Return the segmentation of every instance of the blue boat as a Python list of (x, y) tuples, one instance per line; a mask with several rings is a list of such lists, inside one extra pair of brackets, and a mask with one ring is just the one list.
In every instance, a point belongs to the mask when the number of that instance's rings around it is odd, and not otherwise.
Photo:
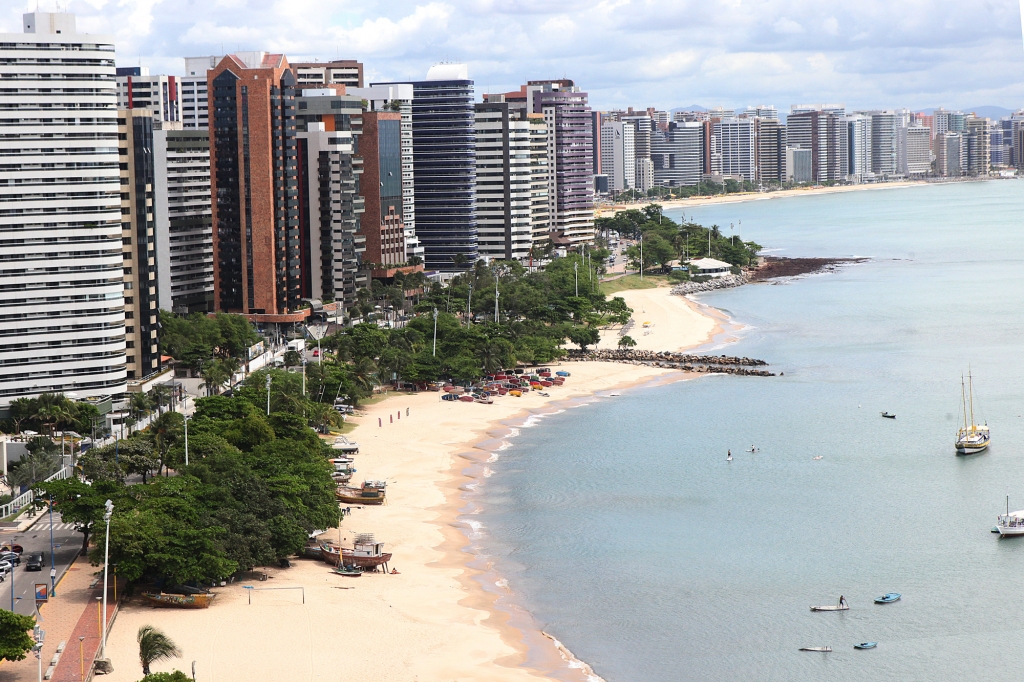
[(854, 649), (872, 649), (877, 647), (877, 642), (864, 642), (854, 645)]
[(569, 377), (570, 373), (566, 371), (557, 371), (555, 374), (558, 376), (565, 377)]
[(885, 595), (875, 598), (873, 602), (882, 604), (887, 603), (891, 603), (897, 601), (901, 598), (901, 593), (886, 593)]

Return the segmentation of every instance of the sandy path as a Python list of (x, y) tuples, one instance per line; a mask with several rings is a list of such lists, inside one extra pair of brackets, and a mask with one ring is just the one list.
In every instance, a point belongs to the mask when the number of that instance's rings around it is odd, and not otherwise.
[[(636, 350), (675, 351), (695, 347), (705, 343), (722, 330), (717, 321), (700, 311), (699, 305), (682, 296), (672, 295), (669, 286), (649, 289), (626, 290), (612, 295), (623, 298), (634, 311), (632, 316), (633, 326), (627, 333), (636, 343)], [(620, 339), (619, 328), (604, 330), (598, 348), (616, 348)]]

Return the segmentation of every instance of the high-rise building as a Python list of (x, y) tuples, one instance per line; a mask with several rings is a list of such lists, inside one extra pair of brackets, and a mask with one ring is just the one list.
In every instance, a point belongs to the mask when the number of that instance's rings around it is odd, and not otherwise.
[(36, 12), (23, 15), (23, 34), (0, 34), (0, 77), (6, 84), (0, 91), (0, 112), (5, 134), (0, 146), (6, 159), (0, 166), (0, 198), (5, 202), (0, 217), (0, 375), (0, 406), (20, 397), (49, 392), (74, 393), (77, 397), (121, 395), (126, 389), (124, 299), (119, 168), (117, 105), (114, 45), (110, 36), (77, 33), (74, 14)]
[(960, 111), (951, 111), (939, 108), (932, 113), (934, 124), (933, 136), (937, 136), (947, 132), (963, 132), (965, 129), (965, 114)]
[(655, 185), (665, 187), (694, 186), (700, 182), (704, 174), (705, 126), (700, 122), (671, 122), (667, 131), (652, 134), (652, 159)]
[(601, 139), (601, 166), (603, 173), (609, 177), (609, 189), (614, 192), (620, 192), (633, 189), (636, 184), (635, 172), (636, 168), (635, 141), (635, 127), (628, 122), (608, 121), (602, 124)]
[(847, 153), (846, 162), (843, 173), (846, 178), (853, 182), (860, 183), (874, 179), (875, 175), (872, 169), (873, 150), (872, 119), (871, 115), (857, 114), (851, 114), (841, 118), (840, 123), (846, 126), (847, 131), (846, 142)]
[(898, 157), (898, 173), (910, 177), (923, 177), (931, 172), (931, 151), (932, 147), (931, 128), (921, 125), (911, 125), (897, 129)]
[(635, 189), (645, 193), (653, 187), (653, 164), (651, 160), (651, 138), (654, 127), (654, 123), (650, 115), (629, 116), (624, 118), (624, 122), (633, 126), (635, 167), (634, 175), (635, 179)]
[(787, 144), (786, 127), (774, 119), (757, 119), (758, 132), (757, 137), (758, 157), (757, 178), (759, 182), (776, 182), (780, 183), (786, 181), (786, 150)]
[(954, 177), (963, 175), (965, 171), (966, 144), (964, 144), (963, 133), (949, 131), (940, 134), (935, 138), (936, 168), (938, 175), (946, 177)]
[[(360, 98), (345, 95), (345, 85), (330, 85), (319, 88), (299, 90), (295, 98), (296, 175), (299, 298), (338, 302), (345, 314), (356, 302), (356, 290), (367, 283), (366, 273), (360, 270), (360, 256), (364, 251), (367, 233), (376, 234), (371, 226), (383, 222), (389, 227), (385, 247), (389, 248), (397, 230), (401, 239), (402, 224), (394, 215), (381, 217), (379, 152), (374, 134), (363, 149), (358, 143), (361, 131), (363, 109)], [(400, 165), (398, 134), (388, 137), (394, 148), (386, 151), (389, 184), (390, 200), (396, 204), (400, 201), (399, 169)], [(362, 186), (374, 213), (360, 232), (365, 200), (357, 194), (365, 164), (375, 166), (376, 175)]]
[(749, 106), (742, 110), (737, 110), (736, 115), (744, 115), (750, 117), (756, 117), (764, 120), (775, 121), (779, 121), (779, 115), (777, 110), (773, 105), (763, 105)]
[(363, 162), (360, 184), (363, 192), (364, 210), (360, 223), (360, 233), (365, 237), (365, 251), (363, 261), (382, 265), (385, 269), (403, 265), (407, 262), (403, 213), (401, 129), (401, 114), (396, 111), (367, 111), (362, 114), (362, 132), (359, 138), (359, 152)]
[(415, 181), (412, 112), (413, 88), (411, 84), (399, 84), (395, 85), (354, 88), (346, 86), (346, 93), (366, 101), (370, 111), (397, 111), (400, 115), (401, 146), (402, 215), (405, 228), (404, 239), (407, 258), (418, 258), (421, 263), (424, 257), (424, 250), (416, 235), (415, 214)]
[(991, 121), (986, 118), (970, 115), (965, 118), (965, 122), (967, 146), (967, 172), (973, 175), (983, 176), (988, 175), (992, 164), (990, 147)]
[(720, 160), (720, 171), (723, 175), (739, 177), (746, 181), (755, 182), (757, 173), (757, 145), (756, 141), (757, 123), (756, 118), (744, 117), (725, 117), (714, 123), (715, 142)]
[(299, 88), (312, 88), (325, 85), (344, 85), (352, 88), (363, 87), (363, 64), (355, 60), (336, 60), (328, 62), (290, 62), (290, 67), (294, 74)]
[(550, 204), (548, 198), (548, 135), (547, 126), (543, 114), (527, 112), (526, 117), (530, 125), (531, 201), (532, 244), (536, 247), (542, 247), (547, 244), (550, 238)]
[(522, 260), (528, 259), (533, 240), (532, 206), (533, 168), (531, 157), (531, 122), (523, 116), (524, 110), (514, 110), (505, 102), (487, 102), (475, 104), (476, 150), (476, 203), (479, 255), (494, 260)]
[(602, 165), (601, 155), (602, 151), (602, 127), (604, 122), (603, 113), (596, 111), (591, 111), (593, 140), (592, 143), (592, 157), (593, 171), (595, 175), (605, 174)]
[(884, 179), (897, 173), (897, 148), (896, 139), (898, 123), (897, 116), (894, 111), (872, 111), (860, 113), (866, 116), (870, 116), (871, 125), (870, 129), (871, 139), (871, 164), (870, 171), (880, 178)]
[(211, 101), (210, 114), (212, 209), (215, 263), (215, 300), (217, 309), (261, 315), (279, 315), (298, 308), (302, 297), (301, 254), (298, 225), (297, 163), (295, 129), (295, 79), (284, 55), (262, 54), (257, 68), (251, 68), (237, 55), (226, 55), (207, 76)]
[[(411, 83), (413, 89), (412, 112), (416, 235), (424, 248), (425, 265), (428, 269), (450, 271), (468, 268), (477, 258), (477, 228), (475, 206), (476, 170), (473, 94), (474, 86), (465, 64), (437, 64), (428, 71), (426, 80)], [(391, 86), (399, 83), (376, 83), (371, 86)]]
[(992, 167), (997, 168), (1001, 168), (1008, 165), (1005, 160), (1004, 152), (1003, 129), (998, 120), (992, 127), (990, 133), (990, 159)]
[(158, 75), (150, 75), (147, 67), (118, 67), (116, 71), (118, 86), (118, 109), (135, 109), (144, 108), (152, 111), (155, 129), (161, 127), (162, 122), (182, 122), (182, 99), (180, 78), (174, 76)]
[(214, 274), (209, 133), (205, 130), (176, 130), (162, 129), (153, 131), (154, 184), (153, 195), (156, 247), (160, 261), (157, 269), (159, 308), (177, 313), (209, 312), (214, 310)]
[(182, 96), (181, 105), (183, 129), (209, 129), (208, 83), (207, 78), (207, 72), (217, 66), (221, 60), (221, 56), (198, 57), (185, 58), (185, 74), (181, 79), (181, 92)]
[(551, 238), (557, 244), (563, 246), (577, 246), (592, 242), (594, 237), (594, 219), (593, 204), (594, 188), (593, 147), (594, 141), (592, 112), (589, 106), (587, 93), (581, 91), (570, 79), (544, 81), (529, 81), (526, 86), (529, 110), (543, 115), (548, 135), (548, 192)]
[(160, 355), (158, 347), (159, 282), (158, 271), (166, 256), (157, 252), (154, 207), (154, 188), (155, 182), (153, 148), (154, 116), (149, 108), (118, 110), (118, 131), (121, 166), (120, 170), (124, 284), (124, 303), (127, 379), (142, 379), (160, 371)]
[(814, 168), (812, 150), (806, 148), (790, 146), (786, 149), (787, 157), (787, 181), (797, 183), (806, 183), (815, 181), (814, 176)]
[[(787, 119), (787, 145), (811, 150), (812, 173), (813, 181), (818, 182), (841, 180), (843, 176), (843, 162), (846, 156), (845, 143), (847, 133), (844, 125), (840, 124), (840, 117), (824, 109), (792, 113)], [(833, 109), (838, 110), (838, 104)]]

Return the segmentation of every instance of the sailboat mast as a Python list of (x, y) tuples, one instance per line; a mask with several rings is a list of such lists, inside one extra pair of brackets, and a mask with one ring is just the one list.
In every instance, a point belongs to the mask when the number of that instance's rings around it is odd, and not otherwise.
[(968, 380), (968, 385), (970, 405), (971, 417), (971, 429), (973, 432), (975, 425), (975, 421), (973, 411), (973, 382), (971, 373), (969, 371)]
[(964, 430), (967, 431), (967, 413), (966, 392), (963, 375), (961, 378), (962, 388), (962, 404), (964, 420)]

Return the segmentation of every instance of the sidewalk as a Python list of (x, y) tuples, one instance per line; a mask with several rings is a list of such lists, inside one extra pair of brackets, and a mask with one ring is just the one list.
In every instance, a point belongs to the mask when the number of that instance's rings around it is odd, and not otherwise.
[[(85, 558), (79, 558), (67, 571), (56, 587), (56, 597), (39, 608), (42, 619), (39, 624), (46, 633), (42, 653), (42, 667), (44, 674), (49, 667), (59, 645), (64, 641), (66, 648), (60, 659), (73, 664), (75, 676), (64, 679), (81, 680), (79, 660), (79, 648), (76, 630), (85, 615), (91, 615), (91, 638), (97, 641), (98, 619), (94, 596), (96, 590), (89, 587), (95, 578), (94, 574), (98, 569), (90, 565)], [(36, 682), (38, 673), (38, 662), (33, 654), (29, 653), (24, 660), (15, 662), (5, 661), (0, 664), (0, 682)], [(86, 663), (91, 663), (92, 657), (86, 651)], [(111, 598), (108, 594), (108, 610), (112, 609)]]

